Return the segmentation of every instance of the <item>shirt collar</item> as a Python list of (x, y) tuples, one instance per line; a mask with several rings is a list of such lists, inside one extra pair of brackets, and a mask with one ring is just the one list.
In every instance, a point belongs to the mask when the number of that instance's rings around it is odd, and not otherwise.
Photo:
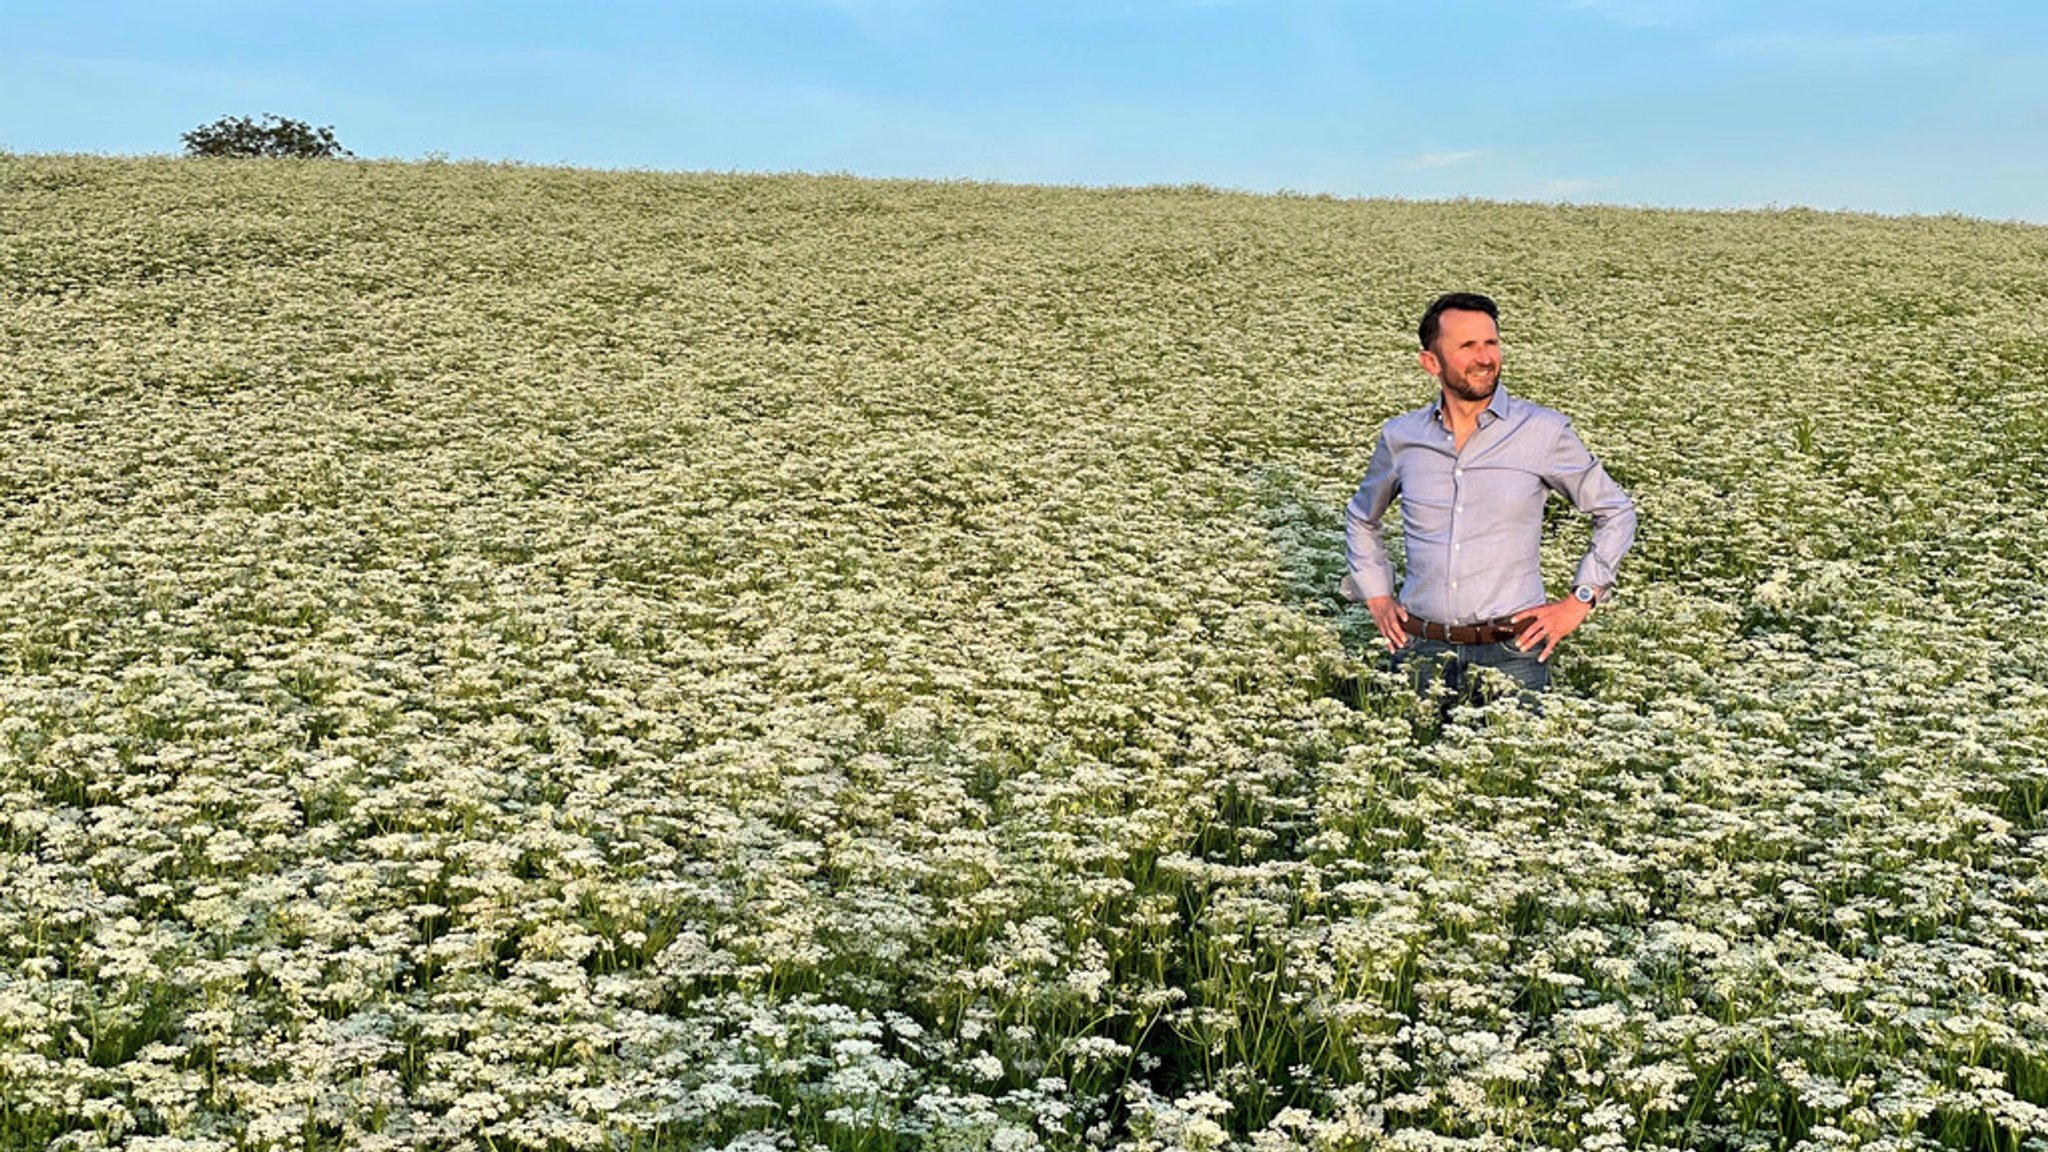
[[(1482, 410), (1480, 424), (1489, 424), (1495, 420), (1504, 419), (1509, 415), (1511, 400), (1505, 382), (1498, 382), (1486, 408)], [(1443, 425), (1443, 396), (1441, 386), (1429, 406), (1428, 411), (1431, 421)]]

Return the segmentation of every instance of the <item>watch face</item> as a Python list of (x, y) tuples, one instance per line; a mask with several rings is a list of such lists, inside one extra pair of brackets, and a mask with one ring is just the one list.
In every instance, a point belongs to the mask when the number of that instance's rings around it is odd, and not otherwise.
[(1579, 587), (1574, 590), (1574, 598), (1583, 603), (1590, 604), (1594, 602), (1595, 596), (1591, 589), (1583, 587)]

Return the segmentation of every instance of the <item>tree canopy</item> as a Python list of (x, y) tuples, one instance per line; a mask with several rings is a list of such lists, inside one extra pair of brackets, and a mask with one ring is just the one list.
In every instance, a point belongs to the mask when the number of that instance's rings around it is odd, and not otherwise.
[(354, 156), (336, 140), (331, 126), (315, 127), (304, 122), (266, 113), (259, 122), (248, 117), (225, 117), (182, 135), (188, 157), (284, 157), (322, 159)]

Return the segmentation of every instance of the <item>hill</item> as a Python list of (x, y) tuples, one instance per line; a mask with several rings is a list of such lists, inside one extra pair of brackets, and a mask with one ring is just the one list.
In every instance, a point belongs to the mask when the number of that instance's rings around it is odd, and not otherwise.
[[(2048, 1137), (2048, 648), (2040, 642), (2048, 464), (2048, 229), (1967, 220), (1256, 197), (1197, 188), (1109, 190), (427, 164), (207, 162), (0, 156), (0, 1143), (182, 1147), (1372, 1147), (1431, 1134), (1454, 1146), (2015, 1145)], [(1539, 716), (1505, 705), (1441, 715), (1379, 670), (1369, 619), (1337, 598), (1342, 509), (1386, 416), (1427, 401), (1412, 325), (1429, 297), (1466, 287), (1501, 300), (1509, 388), (1563, 409), (1643, 512), (1618, 596), (1556, 658), (1561, 688)], [(1561, 590), (1586, 529), (1560, 507), (1546, 563)]]

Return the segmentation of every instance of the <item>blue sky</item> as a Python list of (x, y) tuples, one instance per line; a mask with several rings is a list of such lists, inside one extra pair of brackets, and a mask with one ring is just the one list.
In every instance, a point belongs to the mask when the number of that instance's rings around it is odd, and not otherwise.
[(710, 0), (670, 3), (307, 0), (289, 5), (238, 0), (0, 0), (0, 148), (20, 152), (177, 153), (181, 133), (222, 116), (271, 112), (327, 126), (359, 156), (504, 160), (619, 168), (816, 172), (1070, 184), (1204, 183), (1220, 187), (1431, 199), (1452, 197), (1709, 207), (1796, 205), (1893, 213), (1953, 213), (2048, 223), (2048, 3), (1635, 0), (1267, 0), (1033, 0)]

